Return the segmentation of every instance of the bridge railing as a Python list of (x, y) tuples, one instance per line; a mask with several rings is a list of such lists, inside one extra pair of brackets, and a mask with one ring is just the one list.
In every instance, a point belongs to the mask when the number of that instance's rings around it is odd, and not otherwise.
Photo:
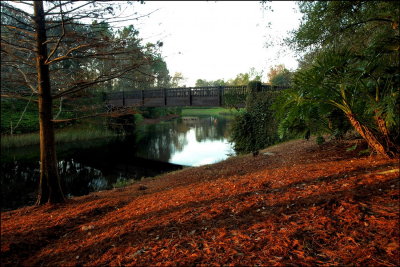
[[(194, 87), (172, 88), (155, 88), (140, 90), (135, 89), (133, 90), (108, 93), (106, 97), (108, 103), (115, 106), (135, 105), (160, 106), (171, 106), (175, 105), (180, 106), (202, 105), (209, 106), (220, 106), (224, 104), (224, 99), (231, 101), (244, 101), (245, 97), (249, 92), (248, 86), (244, 85), (242, 86), (216, 86)], [(288, 87), (279, 86), (261, 85), (261, 91), (280, 90), (287, 89)]]

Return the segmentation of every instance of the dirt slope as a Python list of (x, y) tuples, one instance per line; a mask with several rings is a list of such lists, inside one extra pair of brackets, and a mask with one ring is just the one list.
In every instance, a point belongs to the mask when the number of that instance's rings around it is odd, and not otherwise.
[(143, 181), (126, 188), (94, 193), (87, 196), (74, 198), (62, 205), (23, 208), (13, 211), (1, 213), (1, 265), (70, 265), (86, 265), (91, 266), (114, 265), (247, 265), (350, 265), (400, 266), (399, 245), (399, 161), (366, 156), (362, 157), (357, 156), (357, 151), (345, 151), (357, 141), (316, 145), (314, 141), (297, 140), (271, 147), (257, 157), (247, 156), (236, 157), (217, 164), (183, 170)]

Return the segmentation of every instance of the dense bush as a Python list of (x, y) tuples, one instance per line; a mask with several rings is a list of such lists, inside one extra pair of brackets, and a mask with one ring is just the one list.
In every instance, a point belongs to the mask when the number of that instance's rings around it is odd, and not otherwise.
[(274, 100), (279, 93), (280, 92), (259, 92), (258, 88), (260, 88), (260, 83), (249, 83), (249, 90), (251, 91), (246, 100), (246, 110), (236, 115), (232, 123), (231, 136), (231, 141), (235, 143), (234, 149), (239, 153), (250, 153), (257, 154), (258, 150), (259, 150), (280, 141), (277, 133), (277, 122), (275, 118), (275, 113), (271, 107)]

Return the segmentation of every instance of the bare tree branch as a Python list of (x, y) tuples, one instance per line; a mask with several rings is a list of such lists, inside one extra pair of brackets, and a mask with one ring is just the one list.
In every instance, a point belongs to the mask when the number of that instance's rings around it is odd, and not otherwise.
[(55, 117), (54, 117), (53, 121), (57, 119), (61, 113), (62, 111), (62, 106), (64, 98), (62, 96), (60, 99), (59, 110)]
[[(16, 30), (22, 32), (23, 32), (31, 36), (34, 36), (34, 32), (29, 31), (25, 29), (18, 27), (14, 25), (12, 25), (1, 23), (0, 26), (6, 27), (10, 29)], [(22, 36), (27, 37), (25, 36), (20, 34), (20, 36)]]
[(20, 45), (14, 44), (9, 42), (4, 39), (1, 39), (1, 45), (5, 45), (12, 46), (14, 49), (23, 51), (32, 52), (33, 50), (34, 49), (27, 48)]
[(13, 67), (19, 71), (22, 75), (24, 79), (26, 84), (32, 91), (32, 93), (37, 93), (37, 91), (38, 93), (37, 88), (34, 88), (29, 81), (25, 73), (16, 65), (12, 65), (12, 67)]
[(113, 80), (114, 79), (118, 78), (127, 73), (138, 68), (138, 66), (134, 66), (132, 67), (127, 69), (120, 72), (117, 72), (107, 77), (105, 77), (101, 75), (97, 77), (93, 80), (88, 82), (83, 82), (79, 83), (72, 87), (60, 93), (54, 95), (53, 98), (54, 99), (80, 91), (90, 87), (96, 84), (97, 84)]
[(77, 50), (85, 47), (90, 47), (90, 45), (88, 44), (83, 44), (72, 48), (67, 51), (65, 55), (58, 57), (52, 60), (46, 62), (47, 65), (48, 63), (48, 65), (54, 62), (63, 60), (64, 59), (69, 59), (73, 57), (68, 57), (68, 55)]
[(61, 42), (65, 35), (65, 32), (64, 17), (61, 2), (62, 1), (59, 1), (60, 5), (60, 9), (62, 28), (62, 34), (59, 38), (55, 46), (51, 52), (49, 54), (46, 60), (45, 59), (45, 64), (49, 64), (50, 60), (49, 62), (50, 59), (54, 54), (58, 48)]
[(19, 125), (24, 115), (25, 114), (28, 107), (31, 102), (33, 94), (33, 92), (32, 92), (27, 104), (26, 105), (17, 123), (13, 129), (12, 124), (11, 127), (11, 136), (13, 133)]
[[(7, 94), (1, 93), (0, 97), (9, 98), (18, 99), (25, 100), (29, 101), (30, 99), (31, 98), (15, 94)], [(30, 101), (37, 102), (38, 102), (38, 100), (32, 100)]]

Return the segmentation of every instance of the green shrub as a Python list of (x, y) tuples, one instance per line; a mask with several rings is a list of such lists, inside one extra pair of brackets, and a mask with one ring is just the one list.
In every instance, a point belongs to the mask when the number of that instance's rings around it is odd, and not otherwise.
[(258, 150), (274, 144), (280, 140), (277, 133), (277, 123), (275, 118), (275, 114), (271, 107), (274, 100), (279, 93), (277, 92), (257, 92), (257, 83), (254, 83), (248, 87), (253, 91), (248, 96), (246, 102), (246, 109), (244, 112), (240, 112), (233, 120), (231, 128), (231, 141), (235, 143), (234, 147), (237, 153), (252, 153), (257, 154)]
[(325, 141), (324, 137), (323, 136), (319, 136), (316, 138), (316, 142), (318, 145), (322, 145)]

